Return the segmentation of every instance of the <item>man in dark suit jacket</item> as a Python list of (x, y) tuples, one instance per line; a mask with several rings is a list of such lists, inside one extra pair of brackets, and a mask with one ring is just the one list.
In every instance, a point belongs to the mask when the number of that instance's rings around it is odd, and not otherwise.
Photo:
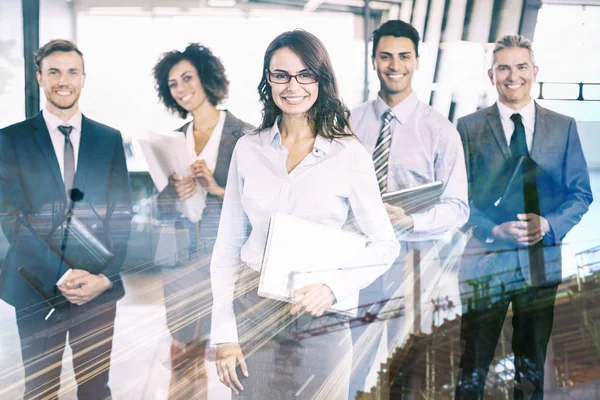
[[(85, 79), (83, 56), (73, 43), (63, 40), (52, 40), (36, 52), (37, 79), (46, 94), (47, 106), (36, 116), (0, 130), (0, 222), (10, 245), (0, 279), (0, 291), (3, 300), (15, 307), (25, 373), (25, 398), (55, 398), (59, 389), (62, 358), (67, 331), (72, 349), (78, 399), (105, 399), (110, 397), (108, 378), (116, 302), (125, 294), (119, 273), (125, 256), (129, 232), (131, 202), (128, 175), (120, 131), (83, 117), (78, 107), (78, 101)], [(51, 230), (63, 221), (69, 208), (86, 226), (91, 233), (111, 250), (114, 256), (100, 274), (91, 274), (75, 265), (65, 266), (57, 254), (47, 247), (45, 240)], [(56, 272), (55, 312), (45, 319), (49, 308), (40, 294), (31, 288), (17, 270), (24, 265)], [(72, 206), (74, 188), (84, 197)]]
[[(531, 42), (522, 36), (507, 35), (496, 43), (489, 76), (499, 95), (499, 102), (458, 120), (458, 127), (464, 146), (469, 182), (469, 197), (471, 213), (467, 226), (474, 228), (474, 236), (465, 251), (459, 275), (465, 312), (461, 327), (462, 356), (461, 371), (457, 388), (457, 399), (479, 399), (483, 397), (486, 377), (509, 306), (512, 302), (513, 347), (515, 371), (515, 399), (542, 398), (546, 349), (551, 334), (556, 289), (562, 278), (561, 257), (561, 241), (587, 211), (592, 199), (587, 165), (583, 154), (574, 119), (548, 110), (536, 104), (529, 93), (539, 68), (535, 66)], [(521, 155), (524, 161), (503, 199), (498, 202)]]

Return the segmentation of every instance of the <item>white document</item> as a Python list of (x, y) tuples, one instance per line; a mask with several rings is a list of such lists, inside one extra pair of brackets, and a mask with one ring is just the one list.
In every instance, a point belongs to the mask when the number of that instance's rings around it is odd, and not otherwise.
[[(309, 284), (335, 282), (344, 278), (346, 268), (366, 268), (370, 267), (355, 265), (356, 261), (367, 246), (367, 238), (347, 231), (288, 215), (276, 214), (271, 217), (266, 247), (261, 272), (258, 295), (277, 300), (291, 302), (290, 295), (293, 291)], [(358, 291), (357, 293), (333, 305), (330, 311), (352, 315), (356, 315), (356, 310), (358, 303)]]
[[(182, 177), (186, 177), (190, 175), (190, 166), (195, 162), (187, 147), (185, 136), (179, 132), (158, 133), (152, 132), (146, 132), (136, 136), (148, 165), (150, 175), (159, 191), (163, 191), (168, 184), (168, 177), (175, 172)], [(178, 202), (178, 210), (193, 223), (197, 223), (201, 218), (205, 205), (206, 194), (204, 189), (198, 184), (195, 195), (182, 202)]]

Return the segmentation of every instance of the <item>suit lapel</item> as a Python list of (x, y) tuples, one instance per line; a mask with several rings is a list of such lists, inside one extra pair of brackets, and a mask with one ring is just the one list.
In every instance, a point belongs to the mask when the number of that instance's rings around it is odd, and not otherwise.
[[(536, 101), (535, 106), (535, 124), (533, 138), (532, 146), (530, 154), (531, 157), (534, 161), (540, 150), (544, 145), (544, 139), (551, 140), (548, 136), (548, 132), (546, 128), (545, 115), (545, 109), (539, 106)], [(543, 135), (546, 138), (539, 137)]]
[(489, 108), (487, 115), (487, 121), (495, 139), (503, 154), (506, 159), (510, 159), (511, 157), (510, 150), (507, 144), (506, 139), (501, 121), (499, 111), (496, 103)]
[(82, 126), (80, 144), (78, 153), (76, 174), (75, 174), (73, 187), (79, 189), (83, 192), (85, 192), (85, 187), (86, 179), (92, 158), (92, 154), (96, 145), (97, 134), (91, 121), (83, 115), (82, 117)]
[(240, 133), (241, 121), (235, 117), (228, 111), (226, 111), (226, 117), (220, 142), (216, 166), (214, 173), (215, 179), (219, 185), (223, 186), (226, 181), (232, 152)]
[(33, 136), (35, 141), (39, 147), (49, 167), (49, 169), (60, 193), (66, 196), (66, 191), (60, 170), (60, 168), (45, 120), (44, 120), (42, 112), (39, 112), (35, 118), (34, 125), (34, 132)]
[(190, 121), (186, 123), (181, 127), (175, 130), (181, 132), (185, 135), (183, 136), (187, 136), (187, 132), (189, 125), (193, 122), (191, 121)]

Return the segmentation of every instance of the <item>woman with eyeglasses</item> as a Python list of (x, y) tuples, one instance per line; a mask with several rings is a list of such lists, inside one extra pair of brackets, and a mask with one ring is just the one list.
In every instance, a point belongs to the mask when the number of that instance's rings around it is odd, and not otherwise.
[[(234, 397), (242, 399), (275, 399), (302, 398), (347, 399), (352, 354), (348, 316), (329, 310), (334, 303), (343, 301), (373, 281), (387, 269), (398, 256), (399, 246), (381, 199), (371, 157), (349, 130), (349, 111), (340, 100), (335, 76), (328, 53), (318, 38), (302, 29), (280, 34), (268, 47), (264, 57), (263, 73), (258, 89), (263, 108), (262, 122), (256, 132), (239, 139), (233, 154), (218, 235), (211, 263), (211, 281), (214, 295), (211, 338), (217, 344), (216, 361), (219, 379), (234, 391)], [(381, 268), (360, 268), (341, 271), (335, 280), (308, 285), (293, 292), (294, 304), (258, 297), (257, 288), (270, 218), (273, 213), (282, 213), (341, 229), (351, 214), (370, 244), (359, 257), (359, 265), (377, 265)]]
[[(235, 117), (231, 112), (216, 108), (227, 97), (229, 84), (223, 65), (210, 49), (198, 43), (192, 43), (183, 51), (173, 50), (163, 54), (153, 70), (158, 97), (169, 111), (183, 118), (193, 117), (176, 131), (185, 136), (192, 163), (189, 167), (189, 175), (184, 177), (173, 174), (169, 179), (169, 184), (157, 197), (159, 217), (174, 237), (168, 244), (175, 243), (175, 248), (169, 248), (167, 260), (155, 260), (161, 264), (167, 321), (172, 336), (171, 351), (171, 367), (172, 371), (169, 398), (191, 398), (194, 388), (193, 381), (206, 378), (204, 366), (206, 346), (209, 338), (211, 301), (209, 263), (211, 251), (216, 237), (231, 155), (238, 139), (253, 127)], [(197, 191), (202, 191), (206, 204), (199, 222), (192, 222), (178, 211), (178, 203), (194, 195)]]

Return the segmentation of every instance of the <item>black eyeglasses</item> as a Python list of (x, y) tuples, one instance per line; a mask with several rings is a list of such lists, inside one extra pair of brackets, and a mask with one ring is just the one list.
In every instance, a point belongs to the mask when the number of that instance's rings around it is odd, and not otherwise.
[(271, 72), (267, 70), (267, 74), (269, 82), (277, 84), (285, 84), (290, 82), (293, 77), (300, 84), (311, 84), (316, 82), (319, 80), (319, 76), (311, 72), (302, 72), (299, 74), (293, 75), (283, 72)]

